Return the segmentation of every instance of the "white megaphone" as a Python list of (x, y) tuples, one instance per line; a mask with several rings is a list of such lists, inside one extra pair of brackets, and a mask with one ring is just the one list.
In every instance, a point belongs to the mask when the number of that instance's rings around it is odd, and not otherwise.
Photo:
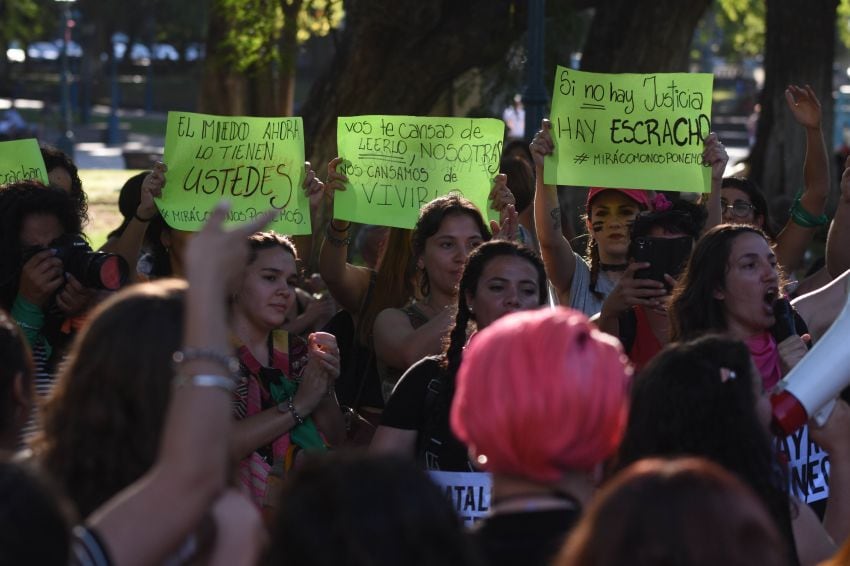
[(770, 397), (773, 410), (773, 427), (778, 435), (787, 436), (806, 424), (809, 418), (814, 418), (819, 425), (823, 425), (831, 414), (837, 397), (850, 382), (850, 308), (850, 293), (843, 309), (825, 334), (777, 386), (777, 391)]

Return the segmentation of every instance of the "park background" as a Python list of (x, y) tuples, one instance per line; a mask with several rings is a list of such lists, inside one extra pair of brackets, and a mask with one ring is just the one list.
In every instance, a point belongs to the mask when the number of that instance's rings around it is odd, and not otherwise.
[(792, 199), (801, 186), (805, 137), (785, 107), (784, 91), (787, 84), (811, 84), (822, 101), (827, 147), (836, 154), (832, 176), (836, 186), (850, 128), (850, 17), (850, 0), (325, 0), (0, 0), (0, 111), (14, 105), (41, 141), (72, 149), (91, 203), (88, 233), (96, 246), (120, 221), (116, 204), (119, 188), (136, 170), (149, 167), (162, 153), (167, 110), (183, 110), (228, 115), (301, 115), (304, 119), (307, 154), (318, 172), (335, 152), (336, 116), (375, 114), (499, 117), (516, 93), (523, 94), (529, 138), (547, 111), (556, 64), (598, 72), (709, 72), (715, 75), (712, 124), (730, 150), (730, 171), (744, 171), (764, 188), (780, 226)]

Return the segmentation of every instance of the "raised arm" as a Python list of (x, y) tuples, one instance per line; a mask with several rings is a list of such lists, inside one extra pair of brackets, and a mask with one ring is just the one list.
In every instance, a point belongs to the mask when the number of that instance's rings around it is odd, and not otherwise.
[(814, 234), (816, 228), (827, 221), (823, 216), (829, 189), (829, 163), (821, 126), (822, 113), (820, 104), (812, 88), (808, 85), (803, 88), (792, 85), (785, 90), (786, 101), (796, 121), (806, 130), (806, 154), (804, 168), (804, 188), (799, 200), (792, 208), (791, 217), (778, 235), (776, 241), (776, 252), (779, 263), (787, 270), (792, 271), (797, 269)]
[(443, 338), (454, 318), (453, 308), (447, 307), (438, 314), (417, 329), (413, 329), (407, 316), (402, 310), (393, 308), (382, 311), (376, 318), (373, 329), (375, 350), (377, 358), (388, 366), (404, 371), (425, 356), (439, 354), (442, 350)]
[(536, 187), (534, 201), (534, 216), (541, 253), (549, 280), (551, 281), (561, 299), (568, 296), (576, 267), (576, 259), (570, 242), (563, 236), (561, 210), (555, 185), (544, 184), (544, 157), (555, 150), (551, 134), (551, 121), (544, 119), (541, 130), (536, 134), (530, 146), (535, 166)]
[(130, 271), (130, 280), (135, 282), (138, 278), (136, 267), (140, 254), (145, 234), (151, 220), (159, 213), (153, 198), (161, 196), (166, 180), (165, 175), (167, 168), (163, 162), (157, 162), (153, 169), (143, 180), (140, 191), (140, 202), (133, 217), (119, 237), (108, 241), (101, 247), (101, 251), (118, 254), (127, 261)]
[[(316, 213), (320, 205), (324, 191), (324, 184), (318, 177), (312, 167), (310, 161), (304, 163), (305, 171), (305, 177), (302, 187), (309, 201), (310, 206), (311, 226), (315, 231), (317, 213)], [(305, 267), (311, 270), (313, 269), (313, 233), (305, 235), (297, 235), (292, 237), (293, 242), (299, 252), (300, 258)]]
[(153, 468), (140, 479), (114, 497), (89, 518), (87, 525), (99, 533), (115, 564), (122, 566), (161, 563), (192, 531), (225, 487), (229, 468), (229, 439), (232, 427), (230, 386), (233, 382), (228, 368), (217, 358), (233, 355), (228, 335), (226, 302), (232, 280), (248, 259), (247, 237), (269, 222), (271, 216), (266, 214), (238, 229), (227, 232), (222, 229), (227, 207), (220, 205), (213, 213), (208, 223), (189, 244), (186, 256), (186, 266), (190, 289), (186, 297), (184, 351), (216, 352), (212, 355), (204, 354), (183, 364), (180, 374), (186, 381), (174, 389), (162, 434), (159, 454)]
[(830, 276), (836, 277), (850, 269), (850, 157), (848, 157), (840, 184), (841, 192), (836, 209), (835, 215), (829, 229), (826, 248), (826, 265)]
[(825, 425), (819, 429), (813, 421), (809, 424), (810, 437), (829, 453), (830, 466), (829, 475), (829, 498), (822, 525), (831, 538), (839, 545), (850, 537), (850, 437), (847, 433), (850, 428), (850, 408), (843, 400), (839, 399)]
[(715, 133), (710, 133), (704, 141), (703, 166), (711, 166), (711, 187), (708, 196), (705, 200), (705, 204), (707, 212), (707, 219), (702, 233), (722, 223), (721, 192), (723, 176), (728, 162), (728, 155), (724, 146)]
[[(371, 270), (353, 265), (347, 262), (348, 251), (350, 243), (351, 222), (332, 219), (328, 226), (327, 234), (321, 246), (319, 261), (319, 271), (333, 297), (341, 307), (353, 313), (357, 313), (368, 290)], [(329, 162), (327, 182), (325, 186), (325, 194), (331, 210), (333, 209), (333, 196), (335, 190), (345, 190), (346, 176), (336, 170), (343, 158), (337, 157)]]

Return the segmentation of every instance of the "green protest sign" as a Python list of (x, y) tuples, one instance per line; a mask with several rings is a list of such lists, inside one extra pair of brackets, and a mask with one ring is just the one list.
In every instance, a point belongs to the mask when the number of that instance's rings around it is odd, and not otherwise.
[(0, 186), (24, 180), (38, 180), (47, 185), (48, 179), (44, 161), (41, 154), (37, 140), (33, 139), (25, 139), (0, 142)]
[(420, 207), (439, 196), (456, 192), (471, 200), (486, 216), (490, 215), (488, 197), (494, 177), (498, 174), (504, 135), (504, 122), (496, 119), (479, 119), (399, 116), (358, 116), (339, 118), (337, 135), (338, 153), (343, 161), (337, 169), (348, 177), (347, 190), (339, 192), (334, 196), (334, 217), (344, 220), (404, 228), (413, 228), (417, 220)]
[(682, 73), (652, 74), (605, 74), (584, 72), (557, 67), (550, 119), (552, 123), (551, 133), (556, 148), (554, 154), (546, 157), (544, 181), (548, 184), (702, 192), (710, 190), (710, 168), (702, 166), (703, 140), (710, 132), (711, 101), (713, 78), (711, 74)]
[(165, 222), (174, 229), (196, 231), (201, 228), (217, 202), (223, 199), (231, 201), (228, 222), (245, 222), (272, 208), (278, 212), (269, 227), (283, 234), (311, 234), (309, 203), (303, 190), (305, 150), (301, 117), (289, 118), (282, 117), (266, 118), (219, 116), (169, 111), (167, 122), (164, 161), (168, 168), (163, 196), (156, 201)]

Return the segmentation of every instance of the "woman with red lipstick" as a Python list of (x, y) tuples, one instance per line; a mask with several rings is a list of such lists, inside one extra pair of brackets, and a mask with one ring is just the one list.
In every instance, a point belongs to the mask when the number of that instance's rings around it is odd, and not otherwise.
[(272, 232), (261, 232), (251, 235), (249, 260), (232, 300), (232, 330), (236, 343), (242, 378), (234, 398), (234, 411), (237, 421), (234, 426), (233, 451), (240, 462), (240, 478), (257, 505), (273, 506), (278, 497), (268, 477), (279, 476), (296, 463), (296, 456), (302, 451), (321, 451), (340, 442), (344, 433), (342, 416), (334, 394), (334, 381), (339, 374), (339, 353), (334, 335), (318, 332), (310, 335), (306, 341), (279, 329), (294, 298), (294, 286), (297, 279), (296, 250), (288, 239)]
[(457, 308), (451, 331), (443, 336), (446, 345), (442, 355), (425, 357), (412, 366), (402, 377), (387, 404), (371, 445), (373, 452), (393, 453), (409, 457), (416, 457), (422, 467), (431, 470), (471, 472), (475, 470), (469, 462), (466, 447), (451, 434), (449, 427), (449, 412), (454, 392), (454, 380), (459, 367), (471, 322), (477, 332), (503, 316), (512, 312), (539, 308), (546, 300), (546, 278), (542, 262), (534, 251), (513, 242), (495, 240), (480, 245), (469, 255), (457, 293)]

